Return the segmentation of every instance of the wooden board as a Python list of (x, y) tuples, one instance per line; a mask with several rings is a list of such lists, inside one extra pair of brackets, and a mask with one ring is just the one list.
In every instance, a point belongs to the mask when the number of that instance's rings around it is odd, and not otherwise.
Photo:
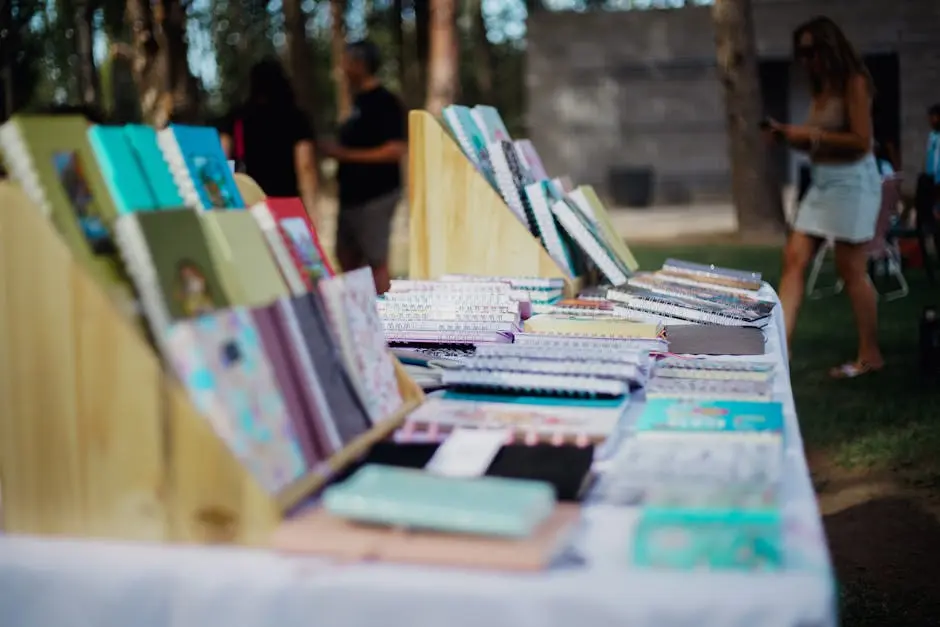
[(426, 111), (412, 111), (409, 115), (409, 131), (410, 277), (417, 279), (431, 279), (450, 273), (502, 276), (522, 276), (566, 279), (566, 291), (569, 295), (578, 290), (579, 280), (568, 278), (543, 248), (540, 241), (530, 233), (511, 211), (500, 196), (468, 160), (457, 144), (434, 117)]
[[(282, 519), (282, 507), (243, 467), (194, 408), (180, 385), (163, 370), (161, 362), (137, 326), (118, 309), (105, 292), (73, 259), (67, 246), (33, 203), (14, 185), (0, 182), (0, 341), (0, 492), (3, 498), (0, 525), (5, 532), (131, 540), (237, 544), (267, 546), (272, 532)], [(395, 360), (400, 387), (408, 408), (420, 402), (424, 395)], [(403, 411), (378, 426), (371, 437), (404, 419)], [(335, 462), (353, 458), (355, 451), (343, 449)]]

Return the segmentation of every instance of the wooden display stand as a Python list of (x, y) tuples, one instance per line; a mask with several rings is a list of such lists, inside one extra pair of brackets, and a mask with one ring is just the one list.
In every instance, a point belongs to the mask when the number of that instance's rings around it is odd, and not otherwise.
[(409, 113), (410, 278), (428, 279), (451, 273), (500, 276), (520, 276), (565, 279), (565, 294), (574, 295), (580, 288), (582, 280), (568, 278), (537, 240), (515, 216), (498, 194), (465, 156), (458, 145), (435, 118), (429, 112), (416, 110)]
[[(12, 183), (0, 182), (0, 483), (2, 527), (6, 532), (148, 541), (266, 545), (289, 505), (324, 482), (312, 474), (278, 499), (265, 492), (195, 410), (183, 388), (162, 367), (161, 361), (134, 323), (120, 313), (98, 283), (88, 276), (39, 209)], [(395, 360), (404, 405), (400, 411), (329, 460), (337, 469), (367, 450), (372, 443), (387, 436), (420, 401), (422, 392)]]

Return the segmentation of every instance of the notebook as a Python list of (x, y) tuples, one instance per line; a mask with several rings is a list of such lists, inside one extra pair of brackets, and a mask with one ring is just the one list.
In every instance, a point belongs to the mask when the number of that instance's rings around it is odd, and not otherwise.
[(636, 272), (639, 268), (639, 264), (631, 251), (617, 231), (611, 220), (606, 208), (592, 186), (582, 185), (569, 193), (569, 198), (587, 215), (591, 218), (604, 240), (631, 272)]
[(702, 299), (671, 295), (644, 289), (627, 284), (611, 288), (608, 292), (608, 299), (622, 304), (628, 309), (674, 319), (706, 324), (729, 326), (766, 326), (771, 320), (770, 315), (761, 313), (747, 307), (738, 306), (732, 303), (722, 303), (710, 302)]
[(635, 565), (646, 568), (658, 568), (680, 570), (700, 570), (704, 568), (715, 570), (778, 571), (784, 566), (784, 549), (783, 525), (780, 514), (773, 512), (707, 512), (656, 508), (644, 510), (637, 526), (632, 547), (632, 560)]
[(297, 198), (267, 198), (265, 202), (278, 227), (286, 245), (293, 255), (294, 261), (305, 280), (309, 289), (322, 278), (334, 276), (335, 272), (326, 253), (320, 242), (317, 231), (301, 200)]
[(283, 296), (287, 296), (290, 292), (270, 251), (264, 236), (252, 213), (248, 211), (209, 210), (198, 214), (204, 225), (210, 250), (226, 291), (232, 304), (254, 307), (266, 305)]
[(655, 324), (639, 323), (621, 319), (563, 315), (540, 314), (527, 319), (524, 324), (525, 333), (540, 333), (552, 335), (565, 335), (589, 337), (630, 338), (658, 338), (662, 332), (662, 326)]
[(496, 189), (496, 183), (492, 164), (487, 147), (489, 143), (487, 136), (478, 126), (470, 109), (460, 105), (450, 105), (443, 109), (442, 116), (445, 124), (464, 153), (492, 186)]
[(696, 400), (729, 400), (763, 402), (770, 401), (773, 396), (773, 387), (769, 381), (722, 379), (684, 378), (665, 377), (655, 376), (646, 383), (646, 399), (665, 398)]
[(659, 273), (677, 279), (707, 284), (745, 291), (759, 291), (762, 286), (762, 273), (725, 268), (710, 264), (702, 264), (669, 258), (665, 261)]
[(784, 422), (782, 404), (777, 402), (711, 401), (699, 401), (668, 399), (649, 399), (646, 404), (634, 427), (640, 433), (661, 433), (680, 432), (728, 434), (783, 434)]
[[(527, 344), (493, 345), (481, 345), (475, 352), (475, 358), (513, 358), (531, 360), (573, 362), (584, 362), (635, 365), (644, 369), (648, 367), (649, 355), (647, 351), (615, 343), (610, 345), (573, 343), (573, 344), (558, 343), (557, 345), (547, 345), (543, 346)], [(571, 368), (578, 369), (580, 365), (572, 364)], [(474, 358), (469, 358), (464, 363), (470, 363)]]
[(459, 390), (477, 390), (519, 393), (534, 395), (617, 398), (629, 394), (630, 386), (623, 381), (595, 376), (576, 376), (504, 371), (456, 370), (442, 373), (442, 383), (446, 386)]
[(552, 212), (565, 231), (598, 268), (610, 283), (614, 285), (620, 285), (626, 282), (631, 273), (630, 269), (620, 260), (603, 239), (596, 229), (578, 209), (571, 206), (567, 199), (562, 199), (551, 205)]
[(506, 372), (553, 375), (573, 375), (612, 379), (626, 383), (632, 387), (638, 387), (646, 378), (636, 363), (617, 363), (594, 361), (577, 361), (542, 359), (527, 357), (523, 358), (506, 356), (485, 356), (478, 354), (463, 364), (464, 370), (488, 372)]
[(174, 324), (168, 332), (166, 343), (169, 360), (201, 413), (208, 419), (217, 433), (267, 490), (273, 493), (286, 487), (304, 474), (307, 465), (287, 408), (279, 391), (271, 368), (264, 354), (260, 338), (248, 312), (240, 307)]
[(673, 378), (719, 380), (731, 379), (741, 381), (745, 380), (764, 382), (772, 380), (775, 372), (775, 364), (771, 362), (731, 360), (702, 358), (698, 359), (674, 357), (668, 357), (656, 362), (655, 372), (656, 378)]
[(540, 237), (538, 224), (528, 197), (525, 192), (525, 186), (534, 182), (522, 168), (511, 142), (504, 141), (491, 143), (488, 147), (488, 151), (494, 171), (497, 189), (509, 208), (535, 237)]
[(244, 204), (223, 151), (217, 129), (211, 127), (191, 126), (173, 124), (157, 133), (157, 141), (176, 183), (179, 192), (187, 206), (201, 210), (243, 208)]
[(478, 127), (487, 137), (488, 143), (506, 141), (511, 141), (512, 139), (498, 111), (495, 107), (482, 105), (477, 105), (471, 110), (471, 114), (476, 122)]
[(549, 181), (542, 180), (525, 186), (524, 190), (530, 206), (543, 245), (551, 257), (568, 276), (574, 276), (574, 271), (570, 249), (561, 236), (553, 214), (550, 208), (550, 204), (555, 201)]
[(730, 293), (705, 286), (695, 286), (671, 281), (664, 275), (646, 273), (633, 276), (628, 280), (628, 284), (632, 287), (661, 294), (670, 297), (675, 297), (695, 301), (703, 301), (717, 306), (730, 308), (734, 310), (741, 310), (755, 317), (765, 317), (771, 315), (776, 306), (775, 302), (758, 299)]
[(744, 326), (739, 327), (712, 325), (680, 324), (666, 326), (665, 334), (668, 339), (668, 350), (674, 354), (705, 355), (755, 356), (765, 355), (765, 339), (761, 328)]
[(0, 127), (0, 151), (9, 176), (19, 184), (26, 196), (35, 203), (63, 237), (76, 259), (124, 306), (132, 301), (110, 229), (117, 212), (87, 137), (88, 123), (82, 116), (49, 116), (16, 114)]
[(547, 180), (549, 178), (539, 155), (531, 141), (527, 139), (513, 141), (514, 147), (523, 163), (526, 165), (533, 176), (538, 181)]
[(293, 295), (300, 295), (310, 291), (310, 279), (303, 270), (301, 265), (295, 261), (294, 253), (289, 249), (273, 216), (268, 207), (265, 203), (259, 203), (250, 209), (251, 214), (261, 230), (269, 249), (275, 260), (285, 283)]
[(210, 313), (227, 307), (231, 302), (214, 263), (201, 222), (197, 214), (191, 209), (176, 209), (153, 212), (138, 212), (121, 215), (115, 224), (116, 239), (128, 271), (139, 293), (144, 312), (158, 343), (168, 327), (174, 322)]
[(345, 481), (327, 488), (322, 497), (323, 506), (330, 514), (349, 520), (387, 526), (455, 533), (520, 538), (529, 536), (553, 513), (556, 501), (553, 488), (548, 483), (492, 477), (479, 477), (471, 479), (442, 477), (419, 470), (370, 464), (361, 468)]
[(124, 125), (124, 132), (138, 162), (149, 183), (155, 199), (157, 208), (174, 208), (183, 206), (184, 202), (179, 192), (174, 179), (158, 143), (156, 130), (151, 126), (135, 124)]

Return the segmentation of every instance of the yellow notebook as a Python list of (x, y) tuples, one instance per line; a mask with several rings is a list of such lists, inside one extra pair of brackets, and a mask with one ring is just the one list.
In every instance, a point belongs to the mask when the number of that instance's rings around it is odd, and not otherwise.
[(568, 196), (584, 211), (589, 212), (589, 216), (593, 219), (606, 243), (632, 272), (636, 272), (640, 268), (637, 260), (624, 241), (617, 232), (604, 205), (591, 185), (581, 185)]
[(232, 305), (238, 305), (252, 307), (265, 306), (282, 297), (290, 295), (290, 291), (284, 281), (260, 228), (249, 210), (209, 210), (199, 214), (206, 229), (209, 247), (215, 264), (219, 270), (224, 289)]
[(574, 316), (547, 314), (539, 314), (528, 319), (524, 324), (524, 332), (552, 335), (567, 335), (591, 337), (654, 339), (660, 336), (663, 330), (662, 325), (649, 323), (643, 323), (620, 319), (602, 318), (587, 316)]

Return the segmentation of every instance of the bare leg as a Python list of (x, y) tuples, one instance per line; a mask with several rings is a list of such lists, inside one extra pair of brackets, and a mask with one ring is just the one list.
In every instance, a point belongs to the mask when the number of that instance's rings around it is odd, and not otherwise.
[(377, 294), (381, 295), (388, 291), (390, 287), (390, 275), (387, 262), (381, 264), (372, 266), (374, 281)]
[(805, 272), (813, 256), (821, 243), (820, 239), (794, 230), (790, 236), (784, 249), (782, 278), (779, 288), (779, 295), (784, 315), (787, 341), (789, 349), (793, 332), (805, 290)]
[(838, 242), (836, 246), (836, 263), (839, 274), (845, 285), (845, 290), (850, 299), (859, 335), (858, 362), (877, 369), (883, 366), (884, 362), (878, 343), (877, 295), (867, 272), (868, 255), (867, 244), (853, 244)]

